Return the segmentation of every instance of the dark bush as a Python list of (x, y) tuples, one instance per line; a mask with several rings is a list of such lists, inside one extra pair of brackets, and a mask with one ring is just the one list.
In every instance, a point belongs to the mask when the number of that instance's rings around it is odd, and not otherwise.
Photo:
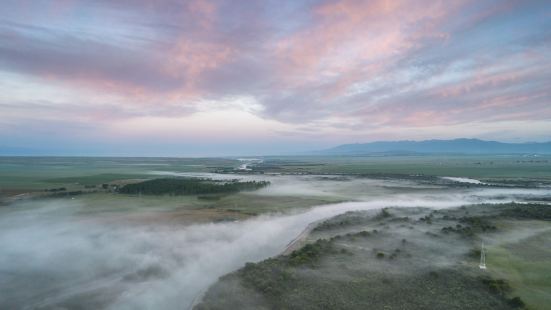
[(292, 252), (289, 256), (289, 263), (294, 266), (301, 265), (308, 265), (313, 268), (319, 260), (322, 255), (328, 253), (335, 253), (336, 251), (330, 241), (323, 239), (319, 239), (314, 243), (308, 244), (298, 250)]
[(255, 190), (269, 185), (271, 182), (263, 181), (253, 181), (241, 182), (234, 180), (227, 182), (217, 182), (209, 179), (187, 178), (165, 178), (161, 179), (155, 179), (133, 184), (128, 184), (119, 189), (119, 193), (128, 194), (159, 195), (191, 195), (198, 194), (202, 195), (211, 194), (221, 194), (234, 193), (247, 190)]
[(504, 296), (511, 291), (511, 289), (509, 285), (505, 280), (501, 279), (494, 279), (487, 277), (485, 277), (481, 279), (483, 284), (485, 284), (490, 291), (495, 294), (502, 296)]
[(525, 307), (525, 303), (521, 300), (521, 298), (517, 296), (518, 297), (511, 298), (508, 302), (509, 305), (514, 308), (523, 308)]
[(551, 207), (547, 205), (539, 204), (527, 204), (525, 205), (521, 205), (510, 208), (503, 211), (501, 215), (505, 216), (523, 219), (534, 219), (547, 220), (551, 220)]

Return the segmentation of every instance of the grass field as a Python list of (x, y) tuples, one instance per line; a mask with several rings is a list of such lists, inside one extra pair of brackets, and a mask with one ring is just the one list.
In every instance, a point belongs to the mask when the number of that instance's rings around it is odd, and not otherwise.
[[(328, 197), (305, 197), (271, 196), (254, 195), (246, 193), (241, 193), (224, 196), (216, 200), (207, 200), (201, 199), (196, 196), (143, 196), (117, 195), (109, 193), (93, 193), (95, 194), (82, 195), (75, 198), (75, 201), (83, 204), (77, 211), (81, 213), (98, 213), (102, 212), (113, 213), (122, 213), (129, 212), (138, 213), (147, 211), (164, 212), (168, 214), (171, 212), (178, 212), (183, 210), (192, 211), (207, 210), (240, 214), (240, 218), (252, 216), (264, 213), (270, 213), (290, 211), (297, 209), (341, 201), (336, 198)], [(215, 213), (206, 213), (211, 214), (217, 215)], [(197, 214), (206, 214), (198, 212)], [(209, 220), (209, 218), (201, 220)]]
[(518, 230), (524, 230), (534, 232), (524, 237), (518, 239), (512, 238), (508, 240), (502, 240), (502, 242), (488, 249), (487, 263), (489, 267), (489, 272), (496, 277), (508, 279), (514, 293), (522, 297), (529, 309), (546, 309), (551, 304), (551, 228), (549, 223), (538, 221), (517, 221), (514, 223), (507, 223), (509, 227), (513, 227)]
[(351, 156), (307, 157), (290, 157), (268, 158), (263, 165), (259, 165), (259, 170), (266, 166), (267, 171), (282, 172), (327, 173), (358, 174), (421, 174), (426, 175), (483, 178), (520, 178), (551, 179), (551, 156), (527, 157), (516, 155), (486, 155), (468, 156), (450, 155), (446, 156), (436, 155), (427, 155), (423, 156), (407, 156), (355, 157)]
[(74, 188), (78, 185), (94, 185), (124, 179), (133, 179), (152, 178), (151, 171), (200, 172), (207, 172), (220, 167), (231, 167), (239, 165), (236, 160), (226, 159), (182, 159), (160, 158), (100, 158), (36, 157), (0, 157), (0, 192), (7, 190), (32, 191), (62, 186)]
[[(550, 215), (545, 208), (514, 205), (506, 217), (498, 219), (469, 219), (471, 215), (496, 216), (499, 208), (492, 211), (472, 204), (481, 201), (549, 201), (550, 180), (548, 159), (499, 156), (296, 157), (268, 157), (251, 164), (252, 171), (236, 170), (243, 161), (232, 159), (107, 158), (29, 158), (0, 157), (0, 199), (5, 246), (13, 251), (0, 256), (4, 263), (6, 279), (22, 279), (16, 287), (8, 280), (0, 284), (11, 290), (9, 305), (27, 304), (25, 291), (46, 292), (52, 282), (57, 285), (59, 301), (52, 300), (50, 304), (71, 307), (84, 301), (108, 304), (126, 289), (141, 293), (132, 298), (141, 301), (142, 284), (159, 283), (158, 291), (186, 304), (193, 301), (219, 277), (241, 267), (246, 261), (258, 261), (279, 253), (291, 242), (290, 257), (276, 257), (224, 277), (223, 284), (234, 283), (207, 296), (204, 309), (247, 309), (244, 300), (253, 309), (266, 308), (283, 309), (364, 309), (369, 306), (404, 309), (410, 304), (418, 308), (475, 309), (507, 309), (512, 296), (518, 296), (534, 310), (548, 304), (549, 264), (549, 234), (539, 230), (548, 228)], [(268, 181), (270, 185), (256, 190), (202, 195), (196, 194), (174, 195), (170, 193), (145, 195), (141, 192), (120, 193), (121, 186), (146, 180), (171, 177), (197, 177), (223, 180)], [(90, 273), (89, 265), (65, 257), (65, 251), (77, 251), (79, 257), (94, 257), (95, 272), (109, 269), (114, 261), (121, 282)], [(309, 234), (310, 228), (347, 208), (377, 208), (397, 205), (409, 208), (390, 208), (391, 216), (364, 215), (360, 212), (345, 213), (323, 223)], [(505, 297), (492, 293), (478, 277), (483, 275), (507, 280), (512, 289)], [(479, 236), (488, 244), (488, 272), (480, 273), (477, 257), (468, 256), (472, 249), (480, 245)], [(470, 177), (490, 184), (475, 184), (443, 179), (438, 176)], [(100, 292), (83, 285), (94, 278), (104, 285)], [(468, 203), (468, 208), (433, 211), (424, 207), (444, 208)], [(66, 297), (74, 286), (78, 287), (79, 293)], [(252, 275), (244, 287), (240, 283), (246, 275)], [(319, 238), (332, 241), (317, 244)]]
[[(457, 176), (479, 178), (525, 178), (551, 180), (551, 156), (532, 157), (496, 155), (488, 156), (445, 156), (428, 155), (422, 156), (352, 157), (341, 156), (317, 157), (308, 156), (266, 157), (264, 162), (253, 167), (255, 172), (299, 173), (322, 174), (391, 174), (445, 176)], [(185, 172), (209, 172), (225, 169), (231, 171), (241, 163), (236, 159), (212, 158), (89, 158), (25, 157), (0, 157), (0, 188), (20, 188), (39, 189), (44, 187), (75, 183), (86, 184), (93, 184), (112, 181), (117, 179), (150, 177), (150, 171)]]

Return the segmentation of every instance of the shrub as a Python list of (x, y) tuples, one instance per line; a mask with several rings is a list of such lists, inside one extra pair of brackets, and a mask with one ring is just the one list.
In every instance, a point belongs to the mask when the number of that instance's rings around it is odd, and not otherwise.
[(521, 300), (521, 298), (517, 296), (518, 297), (511, 298), (508, 302), (509, 305), (514, 308), (523, 308), (525, 307), (525, 303)]
[(483, 279), (482, 277), (482, 283), (484, 283), (492, 293), (502, 296), (504, 296), (511, 291), (511, 289), (509, 285), (505, 280), (501, 279), (493, 279), (488, 277), (484, 277)]
[(323, 254), (328, 253), (337, 253), (330, 241), (323, 239), (319, 239), (314, 243), (306, 245), (300, 249), (292, 252), (289, 257), (289, 263), (292, 265), (309, 265), (313, 268)]
[(512, 208), (504, 210), (502, 213), (503, 216), (514, 217), (512, 218), (530, 219), (551, 220), (551, 209), (548, 205), (536, 204), (529, 204), (527, 205), (515, 206)]

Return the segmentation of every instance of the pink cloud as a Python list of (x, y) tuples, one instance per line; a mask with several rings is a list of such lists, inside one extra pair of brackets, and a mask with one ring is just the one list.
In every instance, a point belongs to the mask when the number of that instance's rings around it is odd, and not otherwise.
[(335, 95), (335, 90), (342, 92), (350, 85), (360, 80), (375, 76), (420, 46), (420, 41), (428, 38), (445, 39), (448, 35), (438, 30), (438, 25), (462, 3), (458, 1), (437, 1), (422, 5), (418, 2), (404, 1), (361, 1), (345, 0), (324, 3), (313, 9), (314, 26), (283, 39), (278, 43), (277, 56), (283, 63), (281, 75), (291, 85), (299, 85), (316, 81), (319, 75), (333, 77), (338, 86), (330, 93)]
[[(43, 79), (44, 83), (82, 91), (83, 97), (90, 92), (110, 94), (124, 108), (113, 112), (123, 114), (138, 110), (144, 115), (170, 116), (189, 113), (202, 99), (217, 100), (234, 96), (250, 96), (262, 107), (254, 110), (257, 116), (292, 123), (305, 123), (335, 119), (330, 128), (353, 126), (365, 128), (377, 126), (407, 125), (417, 127), (433, 124), (457, 123), (475, 119), (543, 118), (551, 114), (542, 105), (550, 95), (543, 90), (549, 78), (548, 36), (535, 26), (527, 27), (524, 16), (532, 13), (531, 3), (480, 1), (391, 1), (387, 0), (359, 1), (353, 0), (309, 2), (290, 2), (285, 5), (226, 1), (183, 1), (131, 0), (87, 2), (74, 0), (55, 10), (59, 23), (50, 24), (51, 15), (37, 11), (14, 22), (0, 24), (0, 69)], [(519, 14), (519, 31), (508, 23), (512, 8), (526, 10)], [(89, 18), (78, 19), (74, 12), (85, 12)], [(112, 111), (95, 112), (99, 120)]]
[[(49, 81), (60, 81), (74, 87), (82, 87), (88, 89), (119, 94), (133, 100), (153, 98), (163, 95), (164, 99), (190, 97), (202, 93), (197, 87), (205, 72), (215, 70), (220, 66), (230, 61), (235, 49), (230, 42), (219, 40), (219, 34), (213, 26), (217, 19), (218, 7), (207, 0), (196, 0), (179, 3), (143, 0), (132, 4), (143, 13), (152, 11), (159, 15), (155, 18), (167, 17), (166, 22), (184, 22), (195, 26), (185, 31), (179, 30), (165, 39), (163, 32), (155, 33), (159, 36), (156, 40), (135, 45), (123, 44), (109, 40), (97, 41), (95, 37), (88, 37), (86, 32), (62, 36), (52, 35), (54, 28), (27, 26), (23, 24), (17, 24), (8, 31), (0, 31), (0, 36), (10, 40), (11, 45), (0, 50), (1, 55), (12, 68), (28, 72)], [(46, 12), (55, 12), (59, 19), (68, 18), (77, 5), (84, 6), (82, 2), (66, 0), (47, 6)], [(30, 6), (30, 2), (24, 1), (14, 7), (19, 8)], [(101, 18), (102, 9), (90, 10)], [(117, 4), (108, 3), (117, 8), (126, 4), (122, 2)], [(103, 8), (99, 4), (93, 8)], [(105, 23), (100, 18), (97, 23)], [(124, 12), (125, 16), (133, 14)]]

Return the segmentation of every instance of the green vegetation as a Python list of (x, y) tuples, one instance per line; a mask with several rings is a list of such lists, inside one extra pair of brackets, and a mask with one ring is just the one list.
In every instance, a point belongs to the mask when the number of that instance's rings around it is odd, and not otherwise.
[(47, 198), (52, 198), (71, 197), (76, 196), (84, 194), (84, 192), (82, 191), (57, 191), (59, 192), (55, 192), (42, 197)]
[(159, 195), (186, 195), (221, 194), (236, 193), (240, 191), (245, 191), (256, 190), (268, 186), (271, 182), (263, 181), (252, 181), (242, 182), (235, 180), (224, 182), (220, 182), (209, 179), (187, 178), (163, 178), (161, 179), (156, 179), (125, 185), (119, 189), (119, 193), (128, 194)]
[[(551, 255), (546, 246), (551, 229), (546, 222), (548, 206), (535, 204), (487, 204), (440, 210), (431, 210), (419, 208), (385, 208), (377, 213), (356, 211), (339, 215), (321, 222), (313, 229), (306, 245), (286, 256), (279, 256), (257, 263), (248, 263), (244, 268), (225, 276), (209, 290), (196, 309), (224, 309), (226, 304), (241, 309), (522, 309), (545, 309), (551, 300), (547, 290), (550, 286), (548, 261)], [(481, 238), (491, 238), (487, 250), (487, 270), (483, 271), (478, 268)], [(513, 249), (509, 243), (519, 236), (533, 235), (533, 238), (515, 241)], [(415, 222), (409, 218), (419, 218)], [(531, 257), (518, 257), (525, 254)]]
[[(275, 260), (268, 260), (261, 264), (247, 263), (241, 271), (240, 275), (245, 285), (246, 286), (252, 288), (261, 292), (276, 304), (289, 285), (292, 287), (294, 276), (289, 268), (284, 267), (285, 263)], [(264, 276), (268, 274), (270, 275), (268, 277)]]
[[(153, 179), (156, 174), (217, 172), (243, 174), (261, 174), (268, 173), (333, 175), (326, 177), (336, 182), (352, 176), (385, 179), (408, 179), (429, 185), (440, 184), (450, 187), (485, 187), (490, 186), (513, 187), (531, 187), (551, 184), (551, 157), (543, 157), (536, 160), (528, 160), (520, 156), (472, 155), (467, 156), (449, 155), (427, 155), (423, 156), (303, 156), (269, 157), (262, 162), (251, 164), (252, 171), (242, 171), (234, 170), (242, 163), (236, 159), (213, 158), (138, 158), (16, 157), (0, 157), (0, 199), (7, 198), (26, 193), (40, 192), (53, 187), (64, 187), (71, 191), (99, 188), (103, 184), (115, 185), (119, 186), (141, 180)], [(495, 185), (477, 185), (457, 183), (442, 180), (437, 176), (455, 176), (476, 178)], [(348, 192), (342, 192), (341, 201), (349, 197)], [(339, 179), (332, 174), (342, 175)]]
[(491, 275), (497, 278), (505, 279), (511, 288), (511, 292), (509, 296), (518, 296), (528, 309), (547, 309), (551, 301), (551, 256), (551, 231), (548, 222), (522, 219), (520, 220), (505, 220), (504, 225), (516, 227), (521, 231), (527, 232), (533, 232), (522, 236), (525, 238), (511, 238), (511, 235), (506, 234), (500, 242), (488, 248), (487, 262)]
[[(549, 251), (551, 207), (536, 202), (550, 201), (548, 197), (525, 198), (529, 204), (479, 205), (435, 211), (421, 208), (386, 208), (376, 212), (350, 212), (323, 221), (285, 255), (257, 263), (249, 263), (242, 269), (225, 277), (209, 291), (199, 309), (367, 309), (371, 308), (508, 309), (513, 308), (544, 309), (551, 299), (549, 293), (551, 268)], [(65, 202), (70, 196), (71, 214), (127, 218), (135, 222), (184, 225), (202, 222), (235, 221), (268, 212), (283, 212), (327, 203), (383, 197), (388, 194), (426, 193), (430, 191), (455, 191), (470, 187), (530, 188), (547, 186), (551, 183), (550, 161), (525, 161), (513, 156), (393, 156), (387, 157), (291, 157), (269, 158), (251, 165), (252, 171), (235, 171), (241, 162), (232, 159), (94, 158), (0, 158), (0, 203), (15, 204), (23, 209), (34, 200), (49, 197)], [(259, 176), (250, 176), (245, 174), (265, 174), (261, 177), (274, 182), (267, 190), (253, 191), (270, 184), (262, 181), (219, 181), (205, 178), (163, 177), (188, 172), (214, 172), (242, 174), (244, 180), (258, 180)], [(466, 184), (443, 180), (440, 176), (473, 177), (492, 185)], [(482, 239), (487, 247), (487, 268), (482, 279), (478, 264)]]
[(7, 194), (34, 191), (38, 191), (55, 186), (73, 189), (79, 189), (85, 185), (98, 185), (102, 183), (108, 183), (120, 180), (137, 179), (148, 179), (153, 177), (151, 171), (170, 172), (208, 172), (213, 171), (220, 167), (235, 167), (239, 166), (239, 161), (231, 159), (215, 158), (136, 158), (82, 157), (0, 157), (0, 196), (3, 192)]
[(305, 246), (298, 250), (294, 251), (289, 255), (288, 259), (288, 263), (293, 266), (307, 265), (314, 268), (322, 256), (327, 254), (336, 252), (332, 242), (324, 239), (320, 239), (315, 242), (310, 244), (306, 244)]
[[(315, 268), (319, 263), (321, 257), (331, 253), (336, 253), (335, 249), (331, 241), (321, 239), (311, 244), (309, 244), (298, 250), (293, 252), (288, 256), (282, 256), (275, 258), (266, 260), (260, 263), (248, 263), (241, 269), (237, 273), (228, 275), (221, 279), (228, 281), (238, 278), (246, 288), (255, 290), (261, 293), (267, 299), (274, 309), (279, 309), (284, 305), (282, 297), (289, 291), (298, 288), (297, 275), (293, 269), (306, 267), (311, 268)], [(194, 308), (199, 310), (212, 309), (210, 305), (201, 304)], [(223, 307), (227, 306), (224, 301), (216, 301), (218, 305)], [(218, 310), (218, 307), (213, 308)]]
[[(327, 255), (337, 253), (332, 241), (321, 239), (311, 244), (308, 244), (302, 248), (293, 252), (288, 256), (282, 256), (272, 259), (268, 259), (260, 263), (247, 263), (244, 268), (240, 269), (237, 273), (226, 276), (223, 279), (227, 281), (238, 277), (246, 288), (255, 290), (261, 293), (268, 301), (273, 309), (279, 309), (286, 306), (283, 297), (288, 292), (298, 288), (296, 268), (316, 268), (320, 262), (321, 258)], [(209, 309), (219, 309), (210, 305), (200, 304), (194, 308), (202, 310)]]
[(55, 192), (66, 191), (66, 188), (64, 187), (59, 187), (61, 188), (57, 188), (47, 189), (44, 191), (48, 192)]
[(524, 204), (520, 205), (515, 205), (511, 208), (507, 208), (501, 212), (501, 215), (514, 218), (521, 219), (526, 219), (547, 220), (547, 221), (551, 220), (551, 206), (542, 204)]
[(52, 178), (44, 180), (49, 183), (66, 184), (77, 184), (86, 186), (97, 185), (104, 183), (107, 183), (119, 180), (137, 179), (141, 179), (152, 178), (148, 175), (126, 174), (120, 174), (106, 173), (104, 174), (90, 175), (70, 177)]
[[(431, 176), (445, 176), (470, 177), (490, 180), (496, 182), (506, 182), (512, 186), (531, 186), (547, 184), (551, 181), (551, 156), (547, 155), (536, 161), (528, 160), (520, 155), (510, 155), (506, 156), (494, 155), (417, 155), (413, 156), (295, 156), (266, 158), (263, 163), (255, 166), (253, 172), (262, 172), (318, 174), (336, 174), (363, 175), (373, 177), (383, 177), (410, 176), (418, 179)], [(473, 186), (473, 185), (457, 183), (458, 186)]]
[(525, 304), (520, 297), (516, 296), (516, 297), (511, 298), (508, 302), (509, 305), (514, 308), (524, 308), (525, 306)]
[(474, 237), (477, 233), (486, 232), (492, 232), (497, 230), (497, 227), (491, 223), (487, 217), (471, 216), (465, 216), (458, 219), (459, 224), (456, 224), (454, 228), (454, 226), (447, 226), (442, 228), (441, 231), (445, 233), (457, 233), (465, 237)]
[(374, 218), (375, 220), (379, 220), (386, 219), (392, 217), (392, 215), (388, 210), (388, 208), (383, 208)]
[(354, 212), (349, 212), (332, 218), (324, 221), (317, 225), (312, 231), (324, 231), (336, 229), (344, 227), (350, 227), (350, 226), (363, 224), (369, 219), (364, 216), (358, 216), (354, 215)]
[[(488, 276), (481, 277), (482, 282), (492, 293), (497, 295), (501, 297), (507, 299), (507, 297), (512, 291), (511, 287), (507, 281), (502, 279), (493, 279)], [(525, 304), (520, 297), (516, 296), (507, 301), (508, 305), (516, 309), (525, 307)]]
[(484, 283), (492, 293), (497, 294), (501, 296), (505, 296), (511, 292), (511, 289), (509, 285), (505, 280), (501, 279), (493, 279), (487, 276), (481, 278), (482, 283)]

